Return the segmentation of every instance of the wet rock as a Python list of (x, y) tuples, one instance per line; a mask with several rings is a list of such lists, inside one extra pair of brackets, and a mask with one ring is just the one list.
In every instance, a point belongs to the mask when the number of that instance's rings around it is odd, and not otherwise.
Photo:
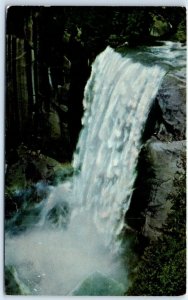
[[(32, 151), (23, 145), (21, 145), (18, 150), (18, 161), (8, 166), (5, 178), (5, 182), (6, 186), (5, 191), (5, 217), (10, 218), (14, 213), (18, 213), (24, 202), (25, 201), (29, 203), (37, 203), (46, 198), (48, 191), (48, 186), (51, 184), (56, 185), (62, 182), (68, 178), (73, 175), (73, 169), (70, 163), (61, 164), (55, 160), (49, 157), (44, 155), (38, 150)], [(30, 207), (25, 209), (27, 210), (26, 215), (29, 214)]]
[(5, 266), (5, 293), (8, 295), (30, 295), (31, 293), (29, 289), (19, 278), (18, 274), (13, 266)]
[(185, 78), (184, 69), (180, 71), (175, 71), (170, 73), (165, 77), (157, 96), (157, 101), (159, 105), (161, 112), (161, 117), (160, 124), (157, 131), (157, 135), (159, 139), (164, 141), (171, 140), (181, 140), (185, 139), (186, 125), (186, 82)]
[(68, 224), (70, 215), (70, 211), (68, 203), (64, 201), (65, 202), (56, 205), (50, 210), (47, 216), (48, 225), (50, 222), (51, 227), (54, 228), (64, 228), (66, 229)]
[(20, 163), (20, 161), (17, 161), (19, 162), (13, 164), (14, 165), (8, 166), (6, 174), (5, 181), (7, 187), (12, 187), (13, 189), (20, 188), (25, 188), (27, 184), (26, 182), (25, 165), (25, 164)]
[(70, 295), (75, 296), (123, 296), (124, 294), (124, 289), (123, 285), (99, 272), (95, 272), (87, 278), (81, 283), (78, 286)]
[(72, 175), (73, 171), (72, 165), (68, 163), (62, 164), (50, 157), (46, 156), (41, 153), (39, 149), (34, 151), (29, 149), (22, 144), (18, 149), (18, 161), (13, 164), (8, 166), (6, 174), (6, 186), (13, 188), (11, 189), (18, 188), (24, 188), (29, 185), (37, 182), (41, 180), (51, 183), (53, 182), (55, 184), (63, 180)]
[(186, 142), (184, 141), (162, 142), (153, 137), (144, 145), (140, 156), (138, 168), (138, 176), (136, 180), (129, 210), (126, 214), (126, 223), (143, 236), (152, 240), (156, 240), (162, 234), (163, 228), (166, 223), (167, 219), (173, 208), (173, 199), (169, 195), (178, 193), (178, 189), (173, 182), (176, 180), (178, 181), (185, 172), (185, 167), (182, 162), (186, 153)]

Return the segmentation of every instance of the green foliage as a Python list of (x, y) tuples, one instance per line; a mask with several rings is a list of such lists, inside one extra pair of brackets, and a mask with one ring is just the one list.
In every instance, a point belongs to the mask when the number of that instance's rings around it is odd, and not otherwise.
[(144, 40), (149, 37), (149, 34), (150, 28), (153, 22), (153, 20), (151, 16), (150, 11), (148, 8), (140, 8), (138, 11), (138, 8), (135, 8), (131, 10), (130, 11), (128, 14), (126, 30), (126, 35), (128, 36), (128, 40), (132, 42), (133, 39), (142, 39), (142, 41), (146, 41)]
[(174, 37), (174, 39), (179, 41), (181, 42), (185, 42), (186, 40), (186, 24), (185, 19), (182, 19), (182, 20), (179, 24), (177, 28), (177, 31)]
[(185, 29), (186, 15), (186, 10), (182, 7), (136, 7), (124, 6), (120, 7), (104, 6), (88, 6), (42, 7), (17, 7), (13, 6), (9, 8), (7, 18), (7, 32), (21, 36), (25, 36), (24, 26), (24, 22), (31, 12), (38, 24), (40, 33), (40, 37), (39, 41), (41, 46), (47, 53), (44, 59), (55, 60), (57, 56), (60, 62), (62, 51), (62, 43), (68, 40), (71, 35), (75, 37), (79, 34), (79, 39), (89, 51), (95, 51), (95, 48), (99, 48), (99, 51), (108, 44), (110, 35), (116, 35), (117, 39), (121, 38), (120, 44), (126, 40), (131, 44), (143, 44), (151, 39), (153, 25), (160, 37), (166, 34), (165, 38), (169, 40), (172, 36), (175, 40), (185, 41), (186, 37)]
[[(126, 295), (166, 296), (181, 295), (185, 293), (186, 275), (186, 197), (186, 189), (185, 180), (186, 182), (185, 174), (178, 174), (178, 172), (174, 183), (175, 191), (170, 195), (168, 200), (172, 201), (173, 205), (173, 210), (168, 219), (166, 224), (163, 229), (163, 234), (160, 239), (154, 242), (151, 241), (149, 245), (145, 249), (137, 270), (132, 286), (127, 291)], [(184, 165), (185, 158), (181, 160)]]
[[(82, 35), (81, 37), (85, 44), (91, 46), (96, 46), (96, 43), (100, 43), (104, 44), (108, 39), (110, 35), (116, 35), (117, 39), (122, 38), (122, 42), (125, 40), (132, 44), (142, 44), (151, 38), (151, 31), (154, 26), (160, 37), (165, 36), (167, 39), (176, 33), (181, 23), (185, 24), (186, 16), (186, 12), (184, 8), (180, 7), (125, 7), (115, 7), (68, 7), (64, 9), (66, 19), (65, 24), (69, 31), (74, 30), (76, 24), (81, 29)], [(181, 28), (182, 32), (181, 34), (185, 36), (185, 26)], [(179, 40), (179, 36), (175, 36), (174, 38)]]
[(154, 22), (151, 32), (153, 34), (159, 36), (164, 39), (177, 41), (184, 42), (186, 41), (186, 8), (184, 7), (157, 7), (152, 9), (152, 15)]
[(153, 17), (154, 23), (152, 29), (152, 34), (155, 36), (163, 36), (167, 31), (168, 33), (169, 27), (168, 23), (164, 20), (160, 18), (160, 19), (156, 16)]

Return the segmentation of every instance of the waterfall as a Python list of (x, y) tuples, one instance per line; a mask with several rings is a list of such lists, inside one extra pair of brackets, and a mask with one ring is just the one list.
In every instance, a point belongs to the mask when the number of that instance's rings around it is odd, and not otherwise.
[(105, 51), (98, 56), (92, 67), (92, 72), (85, 89), (84, 102), (84, 106), (85, 112), (82, 120), (83, 128), (79, 140), (73, 163), (75, 169), (79, 170), (79, 174), (74, 178), (73, 185), (74, 213), (77, 214), (80, 210), (89, 211), (99, 231), (103, 232), (106, 243), (114, 245), (124, 226), (124, 217), (129, 206), (136, 174), (136, 168), (138, 157), (141, 147), (141, 138), (144, 127), (153, 99), (157, 92), (165, 71), (159, 65), (147, 66), (135, 61), (129, 57), (123, 57), (108, 46)]
[[(15, 235), (6, 234), (5, 243), (5, 265), (14, 267), (17, 271), (17, 275), (30, 290), (30, 294), (39, 295), (68, 295), (78, 283), (95, 271), (101, 272), (120, 282), (127, 288), (127, 271), (118, 256), (121, 248), (121, 241), (120, 236), (124, 226), (124, 216), (129, 207), (135, 179), (138, 156), (141, 149), (141, 138), (150, 108), (166, 70), (158, 64), (141, 63), (133, 56), (127, 54), (123, 57), (108, 46), (96, 59), (92, 66), (92, 72), (85, 88), (83, 104), (84, 108), (84, 115), (82, 121), (83, 126), (74, 156), (73, 163), (75, 174), (71, 179), (56, 186), (51, 186), (49, 197), (38, 204), (37, 208), (40, 212), (40, 220), (32, 227), (30, 222), (27, 230)], [(57, 217), (59, 221), (53, 226), (49, 225)], [(70, 212), (67, 219), (66, 212)]]

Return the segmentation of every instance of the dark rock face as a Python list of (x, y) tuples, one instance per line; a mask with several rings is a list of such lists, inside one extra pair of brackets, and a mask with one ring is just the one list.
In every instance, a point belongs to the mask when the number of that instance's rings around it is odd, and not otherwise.
[[(39, 59), (38, 53), (33, 48), (29, 47), (27, 39), (16, 37), (12, 35), (7, 35), (7, 89), (6, 112), (6, 138), (7, 160), (10, 160), (10, 149), (16, 149), (22, 141), (32, 149), (40, 149), (43, 153), (61, 161), (67, 161), (71, 159), (69, 134), (68, 103), (68, 99), (70, 91), (70, 77), (71, 63), (64, 54), (61, 64), (61, 70), (65, 70), (58, 85), (55, 81), (56, 77), (54, 74), (51, 66), (44, 66), (43, 62)], [(56, 67), (57, 74), (60, 67)], [(56, 147), (55, 151), (52, 145)]]
[(69, 164), (61, 164), (57, 161), (49, 157), (44, 155), (39, 151), (32, 151), (22, 144), (18, 149), (17, 154), (17, 161), (11, 165), (7, 167), (5, 182), (6, 187), (5, 190), (5, 216), (8, 220), (14, 213), (18, 211), (23, 204), (25, 200), (33, 205), (41, 201), (48, 196), (48, 188), (50, 184), (55, 185), (65, 180), (73, 174), (73, 167)]
[(174, 72), (166, 76), (160, 89), (157, 96), (157, 101), (161, 110), (161, 123), (159, 127), (158, 134), (158, 138), (161, 140), (181, 140), (185, 139), (186, 125), (186, 93), (185, 84), (186, 86), (185, 78), (185, 74), (182, 74), (182, 71), (176, 75), (177, 72)]
[(172, 200), (169, 200), (171, 193), (178, 193), (178, 188), (174, 186), (174, 181), (179, 179), (186, 172), (182, 164), (182, 157), (185, 156), (186, 150), (186, 142), (184, 141), (163, 142), (159, 141), (155, 138), (151, 138), (145, 145), (142, 154), (142, 158), (145, 169), (140, 171), (138, 180), (136, 183), (136, 189), (133, 195), (130, 208), (126, 216), (128, 224), (137, 230), (142, 232), (144, 236), (152, 240), (156, 240), (162, 233), (163, 226), (166, 222), (167, 218), (170, 213), (173, 206)]
[(69, 130), (70, 140), (70, 151), (73, 153), (75, 149), (78, 138), (79, 133), (81, 129), (81, 120), (83, 113), (83, 103), (82, 105), (84, 94), (84, 88), (90, 73), (90, 68), (88, 62), (88, 55), (84, 47), (81, 42), (77, 37), (75, 32), (75, 35), (72, 35), (67, 45), (67, 53), (69, 58), (71, 62), (70, 77), (69, 102), (68, 107)]
[(36, 151), (32, 151), (22, 144), (18, 149), (18, 161), (7, 168), (6, 178), (7, 182), (7, 187), (12, 187), (17, 186), (18, 188), (22, 188), (26, 187), (30, 183), (35, 183), (41, 180), (48, 182), (52, 179), (56, 171), (62, 167), (60, 163), (55, 160), (40, 153), (40, 150)]
[[(64, 10), (60, 9), (60, 14), (56, 11), (55, 18), (53, 10), (22, 7), (17, 9), (13, 7), (8, 10), (8, 27), (6, 41), (7, 59), (6, 78), (7, 76), (6, 111), (6, 160), (10, 160), (10, 152), (18, 147), (22, 142), (30, 147), (31, 150), (40, 149), (43, 154), (50, 156), (62, 162), (71, 160), (72, 156), (81, 126), (83, 91), (90, 71), (88, 63), (88, 55), (81, 41), (78, 37), (77, 29), (73, 36), (67, 32), (64, 27)], [(20, 22), (19, 30), (10, 23), (14, 20)]]
[(185, 155), (186, 149), (186, 145), (185, 141), (175, 141), (170, 143), (166, 143), (157, 141), (150, 140), (146, 145), (147, 151), (147, 157), (150, 163), (153, 173), (153, 175), (150, 179), (150, 192), (149, 201), (144, 213), (145, 217), (145, 223), (142, 229), (144, 236), (148, 237), (153, 240), (157, 239), (161, 234), (161, 230), (166, 221), (168, 216), (171, 211), (173, 204), (168, 198), (171, 193), (178, 193), (178, 189), (174, 187), (174, 181), (179, 176), (183, 175), (185, 171), (181, 163), (181, 159), (182, 155)]

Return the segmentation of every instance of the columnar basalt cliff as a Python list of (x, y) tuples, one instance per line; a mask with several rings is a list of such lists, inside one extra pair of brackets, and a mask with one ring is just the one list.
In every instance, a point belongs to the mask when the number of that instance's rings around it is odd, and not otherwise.
[[(64, 41), (64, 34), (63, 15), (55, 18), (61, 18), (61, 29), (54, 20), (53, 17), (53, 12), (42, 8), (38, 9), (22, 8), (11, 8), (8, 10), (7, 47), (7, 91), (6, 114), (7, 149), (12, 150), (22, 142), (29, 146), (33, 150), (39, 150), (59, 160), (67, 161), (71, 158), (70, 144), (75, 142), (70, 141), (70, 126), (68, 111), (71, 111), (68, 99), (72, 98), (71, 94), (76, 93), (74, 74), (75, 65), (72, 57), (68, 58), (69, 54), (65, 49), (69, 43)], [(81, 79), (77, 76), (79, 81), (85, 81), (78, 87), (83, 91), (85, 82), (87, 78)], [(79, 94), (75, 102), (81, 106), (82, 98), (82, 94)], [(20, 16), (19, 22), (23, 25), (15, 28), (14, 24)], [(77, 133), (71, 139), (76, 139), (80, 128), (76, 122), (77, 128)], [(80, 107), (77, 113), (81, 119)]]

